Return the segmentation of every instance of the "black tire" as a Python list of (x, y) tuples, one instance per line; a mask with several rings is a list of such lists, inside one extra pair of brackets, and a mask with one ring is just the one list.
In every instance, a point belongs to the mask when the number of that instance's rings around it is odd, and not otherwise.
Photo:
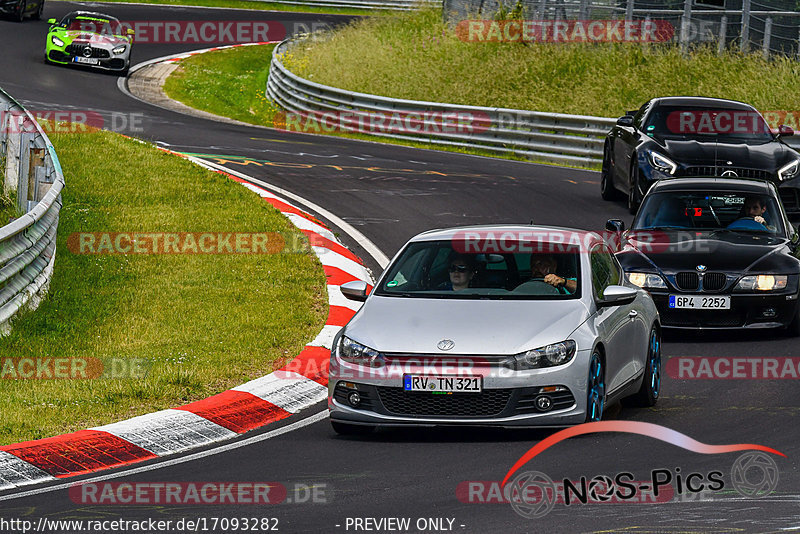
[(363, 435), (371, 433), (375, 430), (375, 426), (361, 425), (354, 425), (331, 420), (331, 426), (336, 433), (340, 435)]
[(585, 422), (594, 422), (601, 421), (604, 411), (606, 399), (606, 391), (604, 378), (605, 374), (603, 361), (598, 351), (596, 350), (591, 354), (587, 384), (587, 404)]
[(27, 8), (27, 0), (22, 0), (19, 12), (15, 18), (16, 22), (23, 22), (25, 18), (25, 12)]
[(636, 155), (634, 154), (632, 158), (634, 161), (631, 167), (630, 176), (630, 182), (628, 196), (628, 209), (631, 215), (635, 215), (637, 212), (642, 199), (639, 198), (638, 187), (638, 165), (636, 161)]
[(44, 6), (44, 0), (39, 0), (39, 5), (37, 10), (33, 17), (34, 20), (41, 20), (43, 16)]
[(650, 407), (655, 405), (659, 397), (661, 388), (662, 367), (661, 356), (661, 344), (660, 333), (657, 326), (654, 325), (651, 330), (648, 345), (647, 361), (642, 384), (638, 392), (629, 398), (632, 403), (638, 406), (646, 407)]
[(608, 143), (604, 144), (603, 158), (601, 172), (601, 197), (605, 200), (615, 200), (620, 196), (613, 184), (613, 178), (611, 175), (611, 158)]

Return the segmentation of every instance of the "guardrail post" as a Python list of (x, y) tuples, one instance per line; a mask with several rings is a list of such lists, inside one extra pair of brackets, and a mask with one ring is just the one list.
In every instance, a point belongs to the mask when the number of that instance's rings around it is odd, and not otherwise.
[(9, 130), (7, 138), (7, 143), (5, 155), (5, 177), (3, 191), (4, 194), (9, 195), (17, 190), (19, 178), (20, 160), (20, 150), (22, 133), (19, 130), (19, 117), (12, 115), (9, 120)]
[(28, 209), (29, 181), (29, 176), (31, 168), (31, 148), (33, 144), (33, 134), (26, 133), (22, 133), (20, 137), (18, 182), (17, 191), (17, 203), (19, 210), (23, 213), (27, 213)]
[(770, 51), (770, 45), (773, 20), (771, 16), (766, 18), (762, 48), (762, 54), (764, 59), (769, 59)]
[(581, 0), (579, 8), (579, 13), (578, 18), (581, 20), (586, 20), (588, 17), (588, 6), (589, 0)]
[(27, 198), (26, 213), (32, 209), (44, 196), (40, 191), (41, 183), (46, 176), (45, 169), (45, 148), (30, 147), (30, 163), (28, 177)]
[(634, 2), (636, 0), (627, 0), (626, 9), (625, 20), (630, 22), (633, 18)]
[(539, 9), (538, 19), (543, 21), (545, 17), (547, 0), (540, 0)]
[(741, 36), (740, 48), (742, 52), (747, 52), (749, 47), (750, 21), (750, 14), (751, 0), (743, 0), (742, 9)]
[(721, 18), (718, 45), (718, 55), (722, 55), (724, 53), (726, 45), (727, 25), (727, 16), (723, 15)]
[(691, 16), (692, 0), (684, 0), (684, 11), (681, 20), (681, 25), (680, 46), (681, 52), (685, 54), (688, 50), (688, 44), (690, 39), (691, 25)]

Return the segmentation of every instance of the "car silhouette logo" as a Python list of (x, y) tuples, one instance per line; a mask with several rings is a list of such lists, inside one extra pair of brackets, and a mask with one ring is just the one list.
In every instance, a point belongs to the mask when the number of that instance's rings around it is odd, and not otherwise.
[(83, 49), (82, 54), (83, 56), (87, 58), (88, 58), (92, 56), (92, 48), (89, 46), (87, 46)]
[(706, 266), (701, 264), (702, 265), (697, 265), (696, 269), (701, 272), (702, 272), (706, 271), (707, 267)]
[(454, 348), (455, 344), (453, 340), (447, 339), (443, 339), (437, 343), (437, 348), (438, 348), (443, 351), (448, 351)]
[(723, 177), (738, 177), (738, 175), (735, 171), (731, 170), (726, 170), (720, 175)]

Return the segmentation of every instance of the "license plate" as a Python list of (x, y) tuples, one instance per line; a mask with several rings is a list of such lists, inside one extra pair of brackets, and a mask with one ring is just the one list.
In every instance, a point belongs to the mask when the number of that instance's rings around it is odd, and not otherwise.
[(444, 376), (422, 375), (404, 375), (404, 390), (414, 392), (421, 392), (423, 391), (435, 393), (467, 392), (472, 393), (479, 393), (482, 389), (482, 377), (478, 376)]
[(724, 310), (730, 309), (730, 296), (711, 296), (689, 295), (669, 295), (669, 308), (678, 309)]
[(78, 56), (73, 58), (74, 62), (84, 64), (94, 65), (98, 65), (99, 63), (99, 59), (95, 58), (89, 58)]

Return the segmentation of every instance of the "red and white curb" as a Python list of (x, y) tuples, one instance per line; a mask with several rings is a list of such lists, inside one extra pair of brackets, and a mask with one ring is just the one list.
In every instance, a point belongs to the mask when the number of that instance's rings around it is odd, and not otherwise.
[(269, 374), (208, 398), (185, 405), (74, 433), (0, 447), (0, 490), (61, 479), (176, 454), (231, 438), (289, 417), (327, 398), (327, 372), (332, 340), (336, 333), (357, 311), (361, 304), (346, 300), (338, 287), (343, 283), (359, 280), (372, 284), (372, 277), (360, 259), (342, 245), (325, 225), (303, 210), (263, 188), (227, 173), (217, 171), (256, 193), (280, 211), (307, 236), (324, 269), (327, 280), (329, 315), (322, 331), (286, 366)]

